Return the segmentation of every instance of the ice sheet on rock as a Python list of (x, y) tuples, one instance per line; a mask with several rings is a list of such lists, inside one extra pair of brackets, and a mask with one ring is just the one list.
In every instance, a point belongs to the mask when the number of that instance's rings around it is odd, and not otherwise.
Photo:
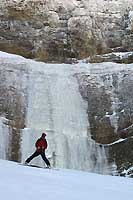
[[(90, 128), (87, 112), (87, 103), (81, 96), (77, 79), (75, 75), (78, 73), (87, 75), (96, 76), (100, 83), (104, 85), (103, 81), (99, 76), (108, 74), (110, 77), (113, 72), (120, 72), (123, 70), (132, 70), (132, 65), (117, 64), (111, 63), (92, 64), (80, 63), (75, 65), (57, 64), (47, 64), (24, 59), (24, 61), (21, 67), (27, 70), (23, 71), (26, 75), (28, 68), (28, 88), (27, 92), (28, 98), (26, 124), (26, 128), (22, 132), (22, 144), (21, 148), (22, 160), (23, 161), (35, 150), (34, 145), (36, 139), (40, 136), (42, 132), (46, 131), (49, 145), (47, 155), (54, 166), (56, 166), (94, 171), (100, 173), (110, 173), (110, 166), (108, 164), (106, 151), (102, 145), (98, 145), (91, 139)], [(2, 62), (8, 63), (12, 64), (16, 69), (20, 70), (19, 62), (23, 61), (17, 57), (14, 59), (6, 57)], [(112, 101), (116, 104), (112, 109), (114, 114), (117, 107), (117, 99), (111, 89), (112, 95)], [(43, 166), (43, 163), (39, 157), (32, 162), (36, 164), (39, 163)], [(105, 87), (109, 87), (112, 82), (108, 83)], [(117, 124), (114, 123), (115, 129)]]
[(4, 123), (8, 120), (6, 118), (2, 117), (0, 117), (0, 142), (1, 140), (0, 145), (0, 159), (7, 159), (7, 155), (9, 146), (9, 127)]

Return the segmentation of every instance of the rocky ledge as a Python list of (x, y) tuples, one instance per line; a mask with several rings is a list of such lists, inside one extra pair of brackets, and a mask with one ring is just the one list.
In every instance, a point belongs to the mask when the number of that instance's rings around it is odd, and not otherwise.
[(118, 50), (119, 47), (123, 51), (133, 51), (133, 1), (129, 0), (125, 1), (121, 0), (81, 0), (72, 0), (70, 1), (62, 0), (1, 0), (0, 2), (0, 50), (21, 55), (27, 58), (32, 58), (47, 62), (64, 62), (69, 58), (82, 59), (88, 57), (93, 57), (92, 61), (96, 61), (94, 58), (95, 55), (100, 54), (110, 53)]

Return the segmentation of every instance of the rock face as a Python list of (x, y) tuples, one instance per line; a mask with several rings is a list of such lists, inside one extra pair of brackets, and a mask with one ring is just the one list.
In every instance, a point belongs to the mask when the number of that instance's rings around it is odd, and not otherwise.
[(22, 55), (27, 58), (33, 58), (44, 61), (61, 62), (67, 61), (68, 58), (75, 58), (79, 59), (94, 55), (117, 51), (119, 47), (123, 51), (129, 51), (133, 50), (133, 1), (129, 0), (125, 1), (121, 0), (71, 0), (70, 2), (65, 0), (16, 0), (12, 1), (4, 0), (0, 0), (0, 50), (8, 52)]
[[(1, 127), (1, 134), (9, 135), (8, 142), (7, 154), (6, 158), (12, 160), (17, 161), (21, 160), (20, 159), (21, 152), (19, 150), (21, 139), (20, 141), (20, 136), (21, 128), (22, 130), (25, 126), (25, 117), (27, 101), (27, 86), (28, 74), (26, 73), (26, 69), (22, 66), (24, 65), (23, 61), (17, 62), (15, 62), (14, 57), (10, 58), (14, 60), (14, 64), (4, 63), (2, 61), (0, 57), (0, 122), (1, 120), (3, 124)], [(7, 143), (3, 138), (2, 142), (6, 147)], [(15, 63), (18, 67), (19, 65), (19, 71), (18, 68), (15, 68)], [(7, 129), (6, 132), (2, 130)], [(8, 129), (9, 133), (6, 133)]]
[[(81, 79), (80, 74), (78, 77), (80, 85), (80, 89), (81, 93), (84, 98), (88, 103), (88, 118), (90, 122), (92, 137), (98, 142), (104, 144), (111, 143), (120, 138), (126, 138), (129, 136), (133, 136), (133, 130), (132, 126), (133, 122), (133, 100), (132, 102), (133, 90), (132, 88), (133, 84), (133, 72), (127, 70), (126, 72), (122, 70), (115, 72), (115, 68), (112, 73), (102, 74), (100, 69), (100, 76), (96, 68), (96, 74), (92, 75), (83, 75)], [(94, 69), (95, 72), (95, 66)]]
[(118, 170), (120, 173), (123, 169), (127, 169), (132, 166), (133, 162), (133, 153), (132, 149), (133, 139), (133, 103), (132, 99), (133, 93), (133, 72), (125, 68), (118, 71), (117, 72), (113, 66), (111, 73), (107, 72), (108, 64), (106, 64), (106, 69), (102, 69), (98, 72), (99, 65), (95, 68), (91, 70), (91, 75), (76, 75), (79, 81), (81, 94), (88, 103), (88, 119), (90, 123), (91, 134), (93, 139), (98, 143), (103, 144), (109, 149), (109, 161), (115, 161)]
[(86, 59), (86, 62), (95, 63), (108, 62), (123, 63), (128, 64), (133, 63), (133, 52), (123, 52), (119, 53), (121, 52), (115, 52), (117, 53), (112, 53), (100, 55), (95, 55)]

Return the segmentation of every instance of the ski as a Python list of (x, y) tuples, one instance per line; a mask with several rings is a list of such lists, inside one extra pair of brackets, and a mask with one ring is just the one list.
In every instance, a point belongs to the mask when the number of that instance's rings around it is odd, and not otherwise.
[(19, 164), (24, 166), (31, 167), (44, 169), (55, 170), (60, 170), (57, 168), (49, 167), (51, 168), (47, 167), (42, 167), (37, 165), (29, 164), (25, 164), (21, 163)]

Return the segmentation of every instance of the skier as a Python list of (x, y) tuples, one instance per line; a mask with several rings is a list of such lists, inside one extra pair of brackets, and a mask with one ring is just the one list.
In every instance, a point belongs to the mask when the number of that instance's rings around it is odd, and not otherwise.
[(47, 147), (47, 142), (45, 136), (46, 138), (46, 133), (42, 133), (42, 136), (37, 140), (35, 144), (36, 150), (30, 157), (26, 159), (25, 164), (27, 164), (34, 158), (40, 155), (41, 155), (42, 158), (46, 164), (49, 169), (50, 167), (50, 163), (48, 159), (47, 159), (45, 154), (45, 150)]

